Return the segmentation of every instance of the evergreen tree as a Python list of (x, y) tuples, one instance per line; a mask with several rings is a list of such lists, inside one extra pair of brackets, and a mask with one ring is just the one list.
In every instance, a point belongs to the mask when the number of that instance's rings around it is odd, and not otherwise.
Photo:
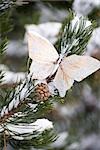
[[(34, 81), (33, 79), (32, 81), (32, 75), (31, 75), (27, 73), (26, 78), (20, 83), (13, 88), (13, 87), (2, 88), (2, 80), (5, 75), (4, 73), (0, 72), (0, 87), (1, 85), (0, 92), (0, 143), (0, 147), (4, 148), (6, 150), (8, 144), (12, 145), (15, 149), (22, 148), (24, 149), (31, 148), (31, 146), (39, 148), (44, 147), (48, 145), (57, 139), (57, 136), (53, 128), (52, 122), (48, 121), (48, 120), (43, 118), (53, 107), (53, 101), (56, 99), (61, 99), (58, 95), (54, 97), (50, 97), (47, 101), (40, 101), (42, 100), (36, 101), (35, 86)], [(83, 17), (80, 17), (79, 20), (76, 20), (75, 24), (72, 24), (72, 20), (75, 18), (75, 14), (71, 12), (70, 13), (63, 25), (59, 35), (60, 35), (58, 44), (60, 52), (58, 53), (62, 52), (66, 56), (73, 54), (77, 54), (79, 55), (83, 54), (83, 53), (86, 48), (86, 46), (91, 35), (93, 30), (93, 24), (86, 26), (87, 22), (87, 18)], [(2, 1), (0, 4), (0, 12), (1, 10), (0, 19), (0, 59), (2, 59), (5, 50), (7, 49), (8, 39), (7, 34), (13, 29), (11, 14), (12, 16), (13, 10), (16, 6), (16, 3), (13, 1)], [(39, 126), (42, 124), (42, 121), (48, 125)], [(34, 126), (37, 125), (37, 127)], [(70, 144), (70, 139), (69, 142)]]

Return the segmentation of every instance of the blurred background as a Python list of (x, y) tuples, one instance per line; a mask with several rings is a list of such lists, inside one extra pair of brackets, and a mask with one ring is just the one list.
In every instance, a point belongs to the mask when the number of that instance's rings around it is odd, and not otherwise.
[[(49, 0), (41, 1), (28, 0), (26, 1), (16, 0), (16, 6), (13, 10), (13, 13), (11, 14), (13, 29), (8, 35), (9, 41), (5, 54), (0, 60), (0, 70), (4, 70), (10, 73), (6, 78), (6, 82), (12, 82), (12, 78), (14, 74), (18, 73), (19, 77), (23, 79), (27, 70), (28, 49), (27, 48), (27, 38), (25, 34), (26, 30), (35, 30), (45, 37), (49, 39), (54, 45), (57, 41), (57, 36), (59, 32), (62, 23), (68, 15), (69, 9), (73, 10), (80, 16), (82, 15), (87, 16), (91, 20), (96, 20), (97, 25), (93, 32), (92, 36), (87, 46), (86, 54), (94, 57), (100, 60), (100, 0), (68, 0), (52, 1), (54, 0), (48, 1)], [(59, 137), (55, 143), (51, 144), (50, 150), (100, 150), (100, 71), (97, 72), (90, 76), (79, 84), (75, 83), (72, 89), (67, 92), (65, 99), (59, 100), (54, 103), (54, 109), (49, 113), (44, 116), (50, 119), (49, 120), (53, 121)], [(8, 149), (13, 150), (10, 146), (10, 144)], [(33, 147), (29, 149), (35, 150)], [(54, 23), (52, 26), (52, 21)], [(45, 148), (48, 149), (50, 148)]]

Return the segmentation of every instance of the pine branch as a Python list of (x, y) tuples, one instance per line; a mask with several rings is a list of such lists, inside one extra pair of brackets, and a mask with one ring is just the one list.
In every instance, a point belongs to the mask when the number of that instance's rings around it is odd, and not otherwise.
[[(46, 101), (45, 103), (38, 102), (31, 100), (35, 98), (34, 95), (34, 89), (35, 87), (33, 83), (32, 84), (32, 80), (31, 78), (29, 79), (27, 81), (27, 79), (17, 87), (8, 95), (7, 99), (5, 98), (8, 104), (2, 108), (1, 112), (1, 116), (0, 121), (2, 123), (9, 121), (12, 123), (19, 123), (24, 122), (28, 123), (32, 122), (38, 118), (40, 118), (45, 115), (48, 111), (49, 109), (49, 112), (52, 108), (52, 103), (50, 101)], [(33, 92), (33, 96), (32, 96), (33, 98), (32, 99), (28, 99), (29, 95)], [(20, 112), (21, 114), (19, 115), (16, 113)], [(35, 103), (37, 104), (34, 104)]]
[(13, 1), (9, 0), (1, 0), (0, 5), (0, 12), (3, 12), (9, 8), (11, 8), (12, 4), (13, 6)]
[(12, 22), (11, 24), (12, 20), (11, 22), (12, 7), (12, 1), (8, 0), (1, 0), (0, 5), (0, 59), (2, 59), (2, 57), (6, 49), (8, 44), (8, 40), (7, 35), (12, 29)]
[[(31, 108), (30, 105), (30, 104), (34, 106), (32, 99), (28, 99), (28, 98), (33, 91), (34, 94), (34, 88), (35, 88), (34, 84), (30, 75), (28, 75), (24, 81), (10, 92), (9, 90), (6, 91), (6, 88), (3, 92), (3, 96), (2, 94), (2, 90), (0, 90), (0, 95), (2, 98), (2, 103), (0, 107), (0, 132), (2, 136), (6, 129), (6, 133), (10, 138), (11, 139), (23, 140), (23, 141), (32, 139), (32, 145), (36, 143), (36, 145), (38, 144), (42, 145), (53, 141), (54, 137), (55, 139), (54, 132), (51, 131), (53, 130), (48, 130), (48, 129), (53, 128), (53, 126), (49, 127), (49, 128), (45, 126), (43, 127), (42, 125), (41, 128), (38, 123), (36, 127), (35, 127), (37, 119), (45, 114), (43, 113), (46, 112), (49, 106), (49, 109), (51, 105), (49, 105), (49, 103), (46, 105), (42, 104), (41, 107), (42, 105), (44, 112), (43, 110), (42, 115), (40, 111), (43, 109), (39, 110), (38, 108), (40, 107), (35, 108)], [(12, 3), (12, 1), (6, 0), (8, 1), (2, 0), (3, 3), (0, 3), (0, 12), (1, 10), (0, 19), (0, 57), (1, 57), (3, 53), (7, 48), (8, 41), (7, 37), (8, 33), (12, 30), (12, 23), (11, 17), (14, 4), (18, 4), (16, 2)], [(0, 81), (1, 81), (3, 77), (2, 72), (0, 75)], [(45, 140), (46, 135), (48, 135), (48, 141)], [(37, 128), (39, 128), (39, 126), (43, 131)], [(5, 91), (6, 94), (4, 96), (4, 91)], [(23, 128), (24, 130), (24, 132), (20, 132), (22, 131)], [(28, 129), (27, 131), (27, 127), (31, 127)], [(27, 143), (31, 144), (30, 143), (29, 140)], [(44, 131), (47, 129), (47, 131), (48, 132)], [(17, 129), (21, 128), (20, 129), (20, 130)], [(37, 141), (38, 139), (39, 143)], [(30, 131), (31, 129), (31, 133)], [(42, 142), (41, 140), (42, 138)]]
[[(37, 104), (33, 109), (31, 102), (33, 101), (31, 100), (27, 100), (27, 98), (31, 93), (34, 89), (34, 85), (30, 76), (28, 77), (30, 78), (26, 78), (26, 80), (20, 85), (9, 95), (8, 99), (10, 99), (10, 103), (9, 101), (8, 105), (4, 106), (2, 110), (1, 111), (0, 125), (1, 131), (6, 130), (11, 137), (20, 140), (24, 140), (33, 139), (33, 141), (37, 143), (37, 139), (41, 141), (41, 139), (45, 138), (45, 135), (39, 131), (35, 131), (35, 126), (32, 130), (34, 131), (32, 133), (28, 132), (28, 129), (26, 134), (21, 133), (21, 130), (17, 131), (17, 128), (22, 128), (21, 126), (23, 126), (23, 128), (26, 128), (25, 131), (26, 131), (27, 127), (31, 125), (30, 123), (33, 123), (35, 125), (33, 122), (39, 117), (42, 117), (42, 112), (44, 114), (45, 111), (41, 112), (41, 108), (40, 110), (38, 109), (42, 106), (43, 111), (46, 108), (48, 108), (48, 104), (43, 106), (43, 104), (39, 107), (37, 107)], [(53, 142), (53, 140), (55, 137), (55, 136), (54, 132), (47, 130), (46, 135), (48, 131), (48, 135), (49, 137), (48, 141), (43, 140), (42, 145), (51, 142)], [(27, 105), (28, 103), (31, 104), (31, 108), (29, 107), (28, 109)], [(38, 110), (40, 113), (41, 115), (39, 115)], [(19, 107), (22, 107), (20, 110)], [(23, 108), (22, 106), (23, 104)], [(12, 129), (11, 127), (12, 125)], [(14, 132), (15, 131), (17, 132)]]
[[(16, 87), (18, 88), (14, 89), (14, 93), (13, 91), (8, 98), (9, 100), (10, 98), (10, 101), (8, 105), (4, 106), (1, 112), (1, 116), (0, 120), (2, 121), (2, 118), (6, 118), (4, 117), (9, 116), (10, 112), (11, 112), (19, 106), (20, 104), (21, 103), (27, 98), (33, 89), (33, 86), (30, 75), (24, 82), (23, 80), (23, 83)], [(11, 114), (12, 116), (12, 113)]]
[(15, 149), (16, 148), (17, 149), (21, 148), (22, 149), (28, 149), (32, 147), (39, 149), (40, 148), (44, 148), (45, 149), (46, 148), (47, 150), (48, 145), (55, 141), (57, 139), (57, 135), (55, 134), (55, 130), (54, 132), (51, 128), (50, 130), (46, 130), (37, 136), (32, 139), (28, 140), (24, 140), (26, 141), (22, 140), (20, 141), (12, 139), (9, 141), (9, 144)]
[[(74, 14), (75, 13), (70, 12), (69, 16), (65, 21), (60, 32), (61, 37), (59, 41), (59, 46), (58, 50), (59, 48), (61, 52), (62, 53), (66, 55), (76, 54), (79, 55), (83, 54), (86, 49), (86, 47), (93, 31), (93, 27), (94, 25), (90, 23), (86, 17), (79, 17)], [(62, 36), (61, 34), (62, 32)]]
[(1, 72), (3, 71), (0, 71), (0, 85), (4, 76), (5, 75)]
[(0, 35), (1, 39), (5, 39), (6, 38), (8, 33), (12, 30), (13, 26), (12, 25), (12, 21), (11, 17), (12, 13), (12, 9), (9, 9), (7, 10), (3, 13), (0, 14)]
[(1, 57), (5, 50), (6, 50), (8, 42), (7, 38), (5, 38), (5, 39), (1, 41), (0, 46), (0, 56), (1, 54), (0, 58)]
[[(33, 82), (32, 81), (32, 76), (28, 75), (27, 78), (10, 93), (9, 92), (8, 97), (6, 96), (3, 103), (0, 116), (0, 132), (4, 132), (6, 130), (10, 138), (11, 136), (11, 140), (12, 142), (12, 138), (18, 140), (23, 140), (21, 143), (25, 142), (25, 140), (30, 140), (26, 142), (28, 143), (26, 144), (37, 146), (41, 146), (41, 147), (55, 140), (56, 139), (53, 132), (51, 132), (51, 130), (46, 131), (42, 131), (36, 128), (35, 129), (35, 124), (38, 118), (41, 118), (46, 112), (52, 108), (52, 103), (48, 101), (44, 103), (39, 103), (34, 100), (35, 99), (34, 92), (35, 86)], [(86, 18), (81, 18), (75, 22), (73, 24), (73, 17), (75, 20), (75, 15), (71, 14), (64, 28), (61, 39), (60, 46), (61, 53), (65, 55), (75, 54), (79, 54), (83, 53), (86, 47), (86, 45), (91, 35), (93, 29), (92, 25), (86, 26), (87, 20)], [(1, 34), (1, 40), (2, 40), (0, 48), (1, 49), (1, 53), (5, 50), (7, 45), (7, 41), (4, 38), (11, 29), (10, 23), (9, 18), (10, 20), (10, 14), (8, 15), (6, 20), (6, 24), (3, 23), (5, 23), (3, 19), (7, 16), (8, 8), (5, 14), (4, 12), (1, 17), (1, 25), (2, 29)], [(33, 91), (33, 98), (31, 97), (30, 96)]]

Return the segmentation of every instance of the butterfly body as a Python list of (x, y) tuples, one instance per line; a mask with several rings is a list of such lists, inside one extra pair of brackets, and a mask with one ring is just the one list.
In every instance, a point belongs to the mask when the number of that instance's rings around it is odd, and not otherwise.
[(89, 56), (81, 56), (74, 54), (67, 57), (66, 58), (65, 50), (59, 55), (54, 47), (48, 40), (44, 38), (40, 35), (35, 32), (29, 32), (28, 35), (28, 42), (29, 52), (29, 56), (32, 60), (32, 63), (30, 69), (31, 74), (32, 72), (33, 78), (33, 79), (42, 80), (50, 79), (53, 76), (52, 82), (55, 87), (59, 92), (60, 97), (64, 97), (66, 93), (66, 91), (72, 87), (74, 82), (75, 81), (79, 82), (81, 81), (88, 76), (99, 69), (100, 69), (100, 61), (97, 60)]

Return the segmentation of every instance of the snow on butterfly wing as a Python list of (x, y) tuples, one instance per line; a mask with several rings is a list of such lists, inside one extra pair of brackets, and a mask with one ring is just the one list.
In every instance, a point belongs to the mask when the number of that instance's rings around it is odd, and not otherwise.
[(67, 90), (71, 88), (74, 82), (75, 81), (66, 74), (65, 73), (62, 69), (63, 68), (59, 67), (55, 77), (53, 81), (54, 86), (58, 89), (60, 96), (63, 97), (65, 96)]
[(30, 31), (26, 34), (28, 34), (28, 42), (29, 56), (32, 60), (37, 61), (39, 61), (43, 63), (51, 63), (56, 62), (59, 56), (56, 50), (52, 44), (45, 38), (40, 35), (34, 31)]
[(100, 61), (99, 61), (96, 59), (89, 56), (85, 56), (71, 55), (72, 56), (65, 57), (61, 63), (61, 66), (65, 73), (67, 75), (71, 78), (75, 80), (76, 81), (80, 82), (81, 81), (85, 78), (93, 73), (99, 69), (100, 69)]
[(32, 74), (32, 78), (34, 79), (43, 80), (47, 78), (51, 73), (53, 70), (55, 65), (51, 63), (44, 63), (33, 61), (32, 62), (30, 68), (30, 73)]

